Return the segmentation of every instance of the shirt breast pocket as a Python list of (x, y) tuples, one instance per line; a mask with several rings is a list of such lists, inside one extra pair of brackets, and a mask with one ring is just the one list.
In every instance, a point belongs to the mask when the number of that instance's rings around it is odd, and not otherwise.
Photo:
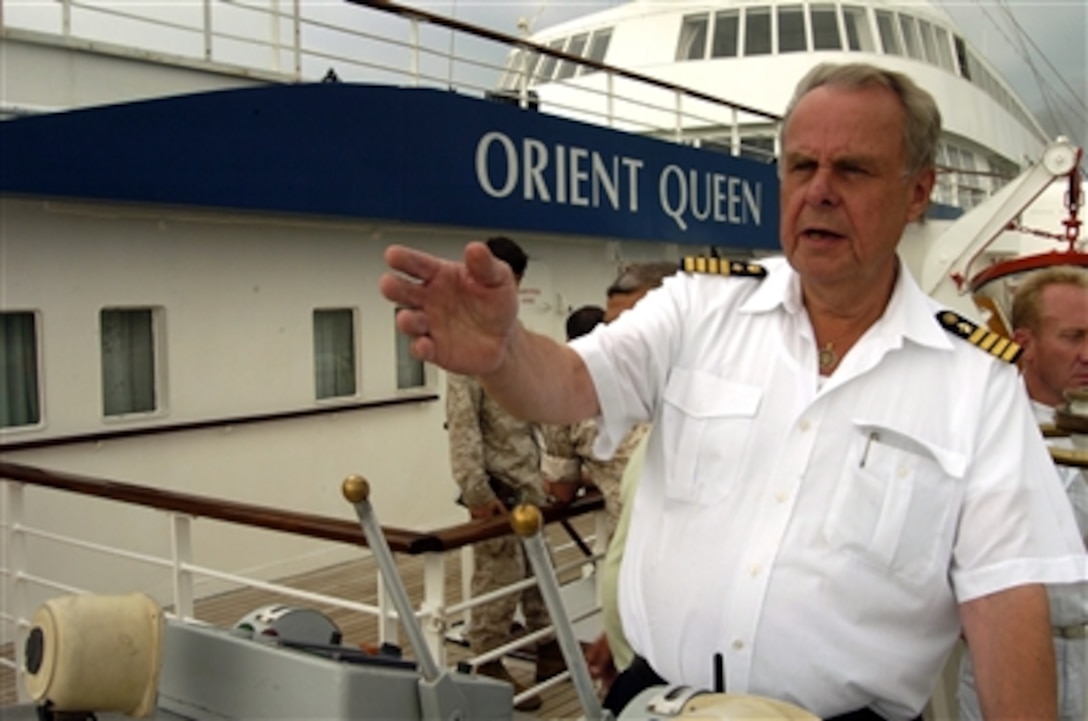
[(833, 497), (825, 525), (825, 535), (833, 549), (851, 553), (868, 562), (909, 578), (931, 573), (935, 562), (952, 543), (952, 524), (961, 496), (967, 459), (964, 454), (938, 446), (909, 432), (867, 422), (855, 422), (854, 438)]
[(674, 500), (697, 503), (715, 503), (723, 501), (735, 486), (737, 473), (760, 402), (762, 391), (758, 387), (726, 380), (705, 372), (676, 369), (671, 375), (665, 390), (662, 423), (663, 442), (667, 473), (666, 496)]

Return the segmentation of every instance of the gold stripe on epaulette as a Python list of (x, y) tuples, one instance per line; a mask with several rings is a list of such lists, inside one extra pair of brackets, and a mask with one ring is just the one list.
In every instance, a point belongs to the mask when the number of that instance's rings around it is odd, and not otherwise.
[(685, 256), (681, 262), (680, 266), (682, 270), (689, 273), (712, 274), (726, 276), (733, 276), (759, 278), (764, 278), (767, 274), (766, 269), (757, 263), (741, 260), (730, 260), (707, 256)]
[(976, 324), (969, 320), (951, 311), (945, 310), (937, 313), (938, 322), (947, 330), (981, 349), (1002, 360), (1014, 364), (1022, 352), (1020, 345), (1010, 339)]

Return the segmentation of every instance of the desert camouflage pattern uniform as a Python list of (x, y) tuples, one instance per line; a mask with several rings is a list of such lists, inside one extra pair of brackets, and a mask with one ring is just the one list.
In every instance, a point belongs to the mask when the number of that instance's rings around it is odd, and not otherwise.
[(631, 454), (650, 428), (649, 424), (639, 424), (630, 431), (610, 460), (601, 460), (594, 455), (592, 448), (599, 432), (595, 420), (590, 419), (568, 425), (546, 425), (541, 427), (544, 445), (541, 466), (544, 477), (551, 481), (580, 482), (596, 486), (601, 493), (605, 504), (607, 541), (611, 539), (619, 520), (622, 507), (620, 489), (622, 477)]
[[(496, 498), (488, 482), (489, 476), (494, 476), (517, 491), (520, 501), (542, 505), (545, 500), (540, 473), (540, 453), (535, 437), (536, 427), (510, 415), (485, 393), (479, 383), (472, 378), (450, 373), (447, 377), (447, 419), (452, 474), (462, 493), (462, 502), (467, 506), (484, 504)], [(532, 586), (517, 594), (509, 594), (492, 602), (472, 609), (467, 637), (471, 652), (479, 654), (508, 641), (517, 606), (520, 601), (528, 629), (532, 631), (549, 625), (549, 618), (537, 587)], [(473, 548), (475, 569), (471, 582), (472, 595), (478, 596), (533, 575), (518, 538), (512, 534), (475, 544)]]

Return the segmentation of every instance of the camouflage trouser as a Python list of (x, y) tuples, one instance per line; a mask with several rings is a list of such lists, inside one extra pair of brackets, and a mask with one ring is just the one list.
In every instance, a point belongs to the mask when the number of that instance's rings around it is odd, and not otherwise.
[(604, 503), (605, 525), (605, 536), (606, 542), (610, 540), (614, 534), (622, 511), (622, 504), (620, 491), (621, 479), (609, 476), (599, 479), (595, 484), (602, 496)]
[[(500, 598), (472, 609), (467, 638), (470, 649), (474, 654), (480, 654), (510, 640), (510, 631), (517, 606), (520, 601), (528, 630), (537, 630), (549, 625), (549, 618), (538, 587), (534, 585), (518, 593), (507, 594)], [(476, 543), (473, 548), (475, 568), (471, 583), (472, 596), (481, 595), (532, 576), (532, 570), (517, 536), (509, 535)]]

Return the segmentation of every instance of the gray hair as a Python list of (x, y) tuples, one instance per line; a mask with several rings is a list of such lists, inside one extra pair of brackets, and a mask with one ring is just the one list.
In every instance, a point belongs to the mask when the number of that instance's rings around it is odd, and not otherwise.
[(911, 175), (921, 170), (935, 166), (936, 151), (941, 129), (941, 115), (933, 97), (905, 74), (864, 63), (848, 63), (844, 64), (822, 63), (811, 69), (799, 82), (789, 103), (780, 128), (783, 137), (796, 105), (805, 94), (821, 86), (855, 90), (875, 86), (887, 88), (895, 94), (904, 110), (903, 143), (906, 160), (906, 174)]

